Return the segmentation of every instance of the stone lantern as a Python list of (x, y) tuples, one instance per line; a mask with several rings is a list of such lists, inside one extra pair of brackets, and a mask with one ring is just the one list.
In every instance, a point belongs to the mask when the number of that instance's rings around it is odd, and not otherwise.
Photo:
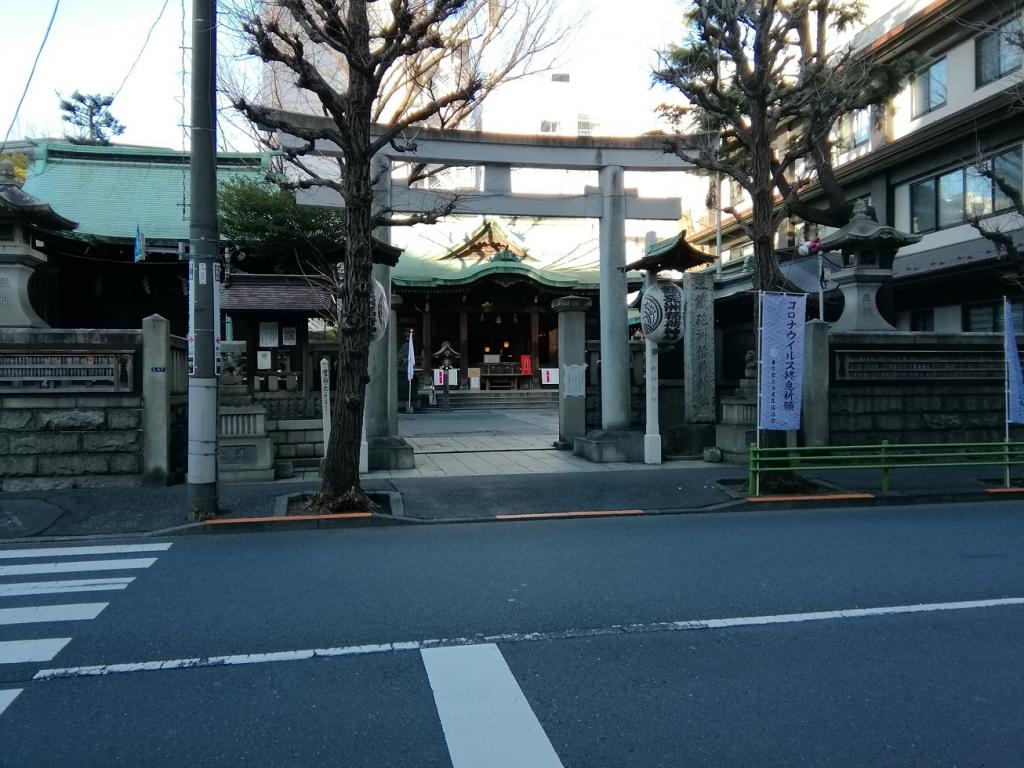
[(23, 191), (12, 162), (8, 160), (0, 160), (0, 327), (48, 327), (32, 308), (28, 294), (29, 281), (37, 265), (46, 263), (48, 257), (34, 248), (33, 227), (51, 230), (72, 230), (77, 224), (56, 214), (50, 206), (37, 200)]
[(845, 302), (841, 318), (831, 326), (834, 331), (893, 331), (898, 330), (887, 322), (878, 310), (877, 295), (880, 289), (892, 281), (894, 257), (899, 248), (920, 241), (921, 236), (901, 232), (891, 227), (880, 224), (868, 215), (867, 207), (863, 201), (856, 201), (853, 216), (848, 224), (820, 240), (824, 252), (841, 251), (843, 268), (832, 271), (831, 276), (843, 294)]

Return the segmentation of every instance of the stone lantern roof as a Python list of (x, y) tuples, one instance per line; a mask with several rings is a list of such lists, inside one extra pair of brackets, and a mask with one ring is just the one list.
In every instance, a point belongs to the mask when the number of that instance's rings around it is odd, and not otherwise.
[(77, 228), (77, 223), (59, 215), (47, 204), (42, 202), (23, 191), (21, 184), (16, 175), (13, 163), (9, 160), (0, 160), (0, 216), (22, 220), (46, 229), (55, 230), (71, 230)]
[(922, 236), (902, 232), (892, 227), (880, 224), (868, 215), (867, 207), (863, 200), (858, 200), (854, 205), (853, 217), (845, 226), (821, 239), (821, 247), (825, 252), (840, 250), (846, 252), (863, 246), (889, 248), (896, 250), (907, 245), (919, 242)]

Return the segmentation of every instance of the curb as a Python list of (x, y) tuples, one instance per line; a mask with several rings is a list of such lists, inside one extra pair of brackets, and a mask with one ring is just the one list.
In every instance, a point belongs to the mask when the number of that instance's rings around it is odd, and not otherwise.
[(274, 515), (267, 517), (241, 518), (221, 518), (148, 531), (57, 536), (43, 536), (0, 539), (0, 546), (30, 542), (53, 543), (134, 539), (216, 533), (241, 533), (271, 530), (290, 530), (371, 527), (402, 525), (435, 525), (497, 523), (630, 517), (636, 518), (672, 515), (712, 514), (720, 512), (762, 512), (816, 509), (834, 509), (991, 502), (1024, 499), (1024, 488), (987, 488), (980, 491), (906, 494), (837, 493), (812, 496), (736, 497), (728, 501), (695, 508), (669, 507), (645, 509), (571, 511), (468, 516), (464, 517), (420, 518), (406, 515), (401, 494), (397, 492), (378, 492), (388, 494), (392, 513), (353, 513), (329, 515), (286, 515), (289, 502), (305, 493), (285, 494), (274, 499)]

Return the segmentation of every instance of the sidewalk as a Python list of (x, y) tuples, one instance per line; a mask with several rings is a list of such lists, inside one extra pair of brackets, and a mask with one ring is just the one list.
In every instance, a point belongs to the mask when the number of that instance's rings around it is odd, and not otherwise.
[[(362, 477), (366, 491), (399, 493), (406, 518), (423, 522), (493, 519), (498, 516), (539, 515), (597, 512), (693, 512), (751, 508), (743, 498), (746, 465), (709, 464), (701, 461), (668, 461), (661, 465), (625, 464), (593, 464), (552, 447), (552, 412), (472, 412), (403, 416), (402, 430), (416, 449), (417, 469), (370, 472)], [(172, 487), (43, 491), (0, 494), (0, 540), (34, 537), (79, 537), (197, 530), (189, 516), (186, 485)], [(860, 503), (905, 503), (994, 498), (985, 490), (1003, 485), (999, 467), (891, 470), (889, 495), (880, 496), (881, 472), (869, 470), (834, 471), (805, 474), (838, 491), (864, 492), (878, 496)], [(221, 484), (220, 507), (222, 517), (273, 517), (278, 497), (319, 489), (319, 478), (311, 478), (250, 484)], [(830, 506), (828, 500), (812, 501), (797, 501), (798, 505)], [(999, 494), (998, 498), (1024, 500), (1024, 494)], [(1014, 485), (1024, 486), (1024, 476), (1014, 478)]]

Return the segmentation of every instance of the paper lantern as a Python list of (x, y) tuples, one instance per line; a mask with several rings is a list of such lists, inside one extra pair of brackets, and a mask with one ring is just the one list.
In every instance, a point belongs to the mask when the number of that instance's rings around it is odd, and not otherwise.
[(676, 283), (659, 281), (644, 294), (640, 308), (641, 326), (645, 339), (660, 344), (672, 344), (680, 340), (683, 334), (683, 307), (684, 297), (682, 289)]
[(390, 311), (388, 303), (388, 298), (382, 285), (379, 281), (373, 279), (370, 311), (371, 333), (371, 341), (378, 341), (386, 335), (389, 319)]

